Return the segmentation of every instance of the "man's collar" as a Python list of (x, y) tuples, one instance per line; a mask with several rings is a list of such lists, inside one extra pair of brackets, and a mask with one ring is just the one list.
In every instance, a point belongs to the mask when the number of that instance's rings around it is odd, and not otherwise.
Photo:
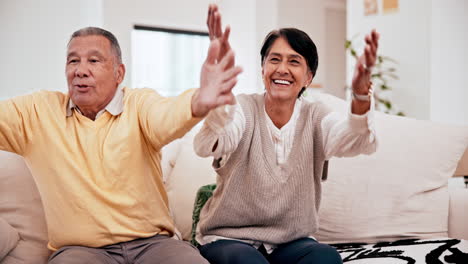
[[(108, 111), (111, 115), (116, 116), (122, 113), (123, 111), (123, 100), (124, 94), (123, 89), (118, 87), (114, 95), (114, 96), (107, 106), (98, 113), (97, 116), (103, 113), (104, 111)], [(66, 116), (69, 117), (73, 114), (73, 109), (76, 108), (79, 112), (79, 109), (73, 102), (70, 97), (67, 107)]]

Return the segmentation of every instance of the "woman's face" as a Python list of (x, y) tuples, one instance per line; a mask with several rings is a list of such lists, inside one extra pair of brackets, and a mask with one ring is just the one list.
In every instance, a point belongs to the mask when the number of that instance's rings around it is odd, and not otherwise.
[(307, 65), (305, 58), (294, 50), (290, 46), (286, 39), (281, 37), (276, 39), (264, 60), (262, 71), (263, 79), (267, 94), (272, 100), (286, 101), (295, 100), (297, 97), (302, 87), (307, 87), (312, 80), (313, 76)]

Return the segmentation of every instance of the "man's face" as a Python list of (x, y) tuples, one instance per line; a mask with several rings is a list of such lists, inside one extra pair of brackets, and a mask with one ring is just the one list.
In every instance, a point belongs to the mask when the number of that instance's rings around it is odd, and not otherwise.
[(124, 65), (119, 63), (111, 47), (110, 41), (103, 36), (93, 35), (73, 38), (68, 45), (66, 69), (66, 74), (69, 92), (71, 99), (79, 108), (83, 112), (97, 112), (103, 109), (112, 99), (119, 84), (122, 82), (125, 71)]

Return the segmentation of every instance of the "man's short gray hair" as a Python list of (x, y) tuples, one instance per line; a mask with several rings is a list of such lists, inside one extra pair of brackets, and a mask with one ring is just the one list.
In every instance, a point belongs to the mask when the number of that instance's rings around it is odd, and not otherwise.
[(102, 36), (109, 40), (111, 45), (112, 50), (117, 59), (117, 63), (121, 64), (122, 62), (121, 50), (117, 39), (112, 33), (104, 29), (96, 27), (87, 27), (78, 30), (73, 33), (70, 38), (68, 45), (70, 44), (71, 40), (77, 37), (90, 36), (96, 35), (98, 36)]

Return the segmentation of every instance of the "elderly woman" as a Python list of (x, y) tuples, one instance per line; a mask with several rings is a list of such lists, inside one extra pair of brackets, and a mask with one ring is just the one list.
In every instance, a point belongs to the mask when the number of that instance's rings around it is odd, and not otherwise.
[[(238, 95), (236, 105), (216, 109), (209, 114), (200, 132), (196, 135), (194, 145), (196, 153), (202, 157), (213, 156), (217, 176), (217, 188), (202, 210), (197, 230), (197, 241), (201, 244), (200, 253), (211, 263), (342, 263), (341, 257), (333, 247), (317, 242), (313, 237), (318, 227), (318, 211), (321, 195), (321, 182), (326, 161), (333, 156), (351, 156), (374, 153), (377, 144), (374, 130), (372, 126), (373, 106), (369, 68), (375, 64), (379, 35), (374, 31), (365, 37), (366, 48), (356, 65), (352, 86), (353, 96), (349, 114), (343, 116), (330, 110), (322, 102), (311, 103), (302, 99), (301, 94), (312, 81), (317, 69), (318, 61), (316, 46), (305, 32), (293, 28), (284, 28), (269, 32), (260, 51), (263, 81), (266, 91), (262, 94)], [(227, 40), (229, 29), (222, 33), (220, 16), (216, 6), (210, 6), (208, 21), (211, 37)], [(229, 43), (225, 42), (220, 57), (229, 49)]]

